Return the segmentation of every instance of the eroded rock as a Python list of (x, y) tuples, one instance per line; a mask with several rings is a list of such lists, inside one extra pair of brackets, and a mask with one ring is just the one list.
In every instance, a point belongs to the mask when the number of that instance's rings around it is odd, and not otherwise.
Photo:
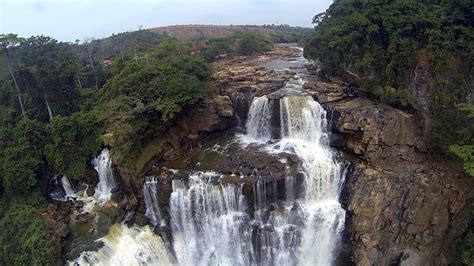
[(448, 264), (452, 259), (453, 241), (461, 231), (458, 224), (463, 224), (461, 217), (470, 199), (469, 192), (472, 183), (455, 163), (446, 158), (440, 158), (429, 151), (420, 120), (417, 116), (363, 97), (350, 97), (340, 84), (314, 83), (306, 86), (310, 93), (317, 96), (329, 113), (333, 114), (331, 125), (332, 131), (343, 136), (345, 140), (343, 149), (350, 154), (355, 155), (354, 169), (347, 183), (348, 197), (346, 205), (351, 217), (348, 229), (353, 249), (354, 262), (358, 265), (425, 265)]

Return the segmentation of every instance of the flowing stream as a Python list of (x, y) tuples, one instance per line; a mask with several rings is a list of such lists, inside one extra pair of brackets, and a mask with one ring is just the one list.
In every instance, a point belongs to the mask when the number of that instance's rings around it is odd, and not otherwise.
[(60, 175), (56, 175), (53, 179), (55, 189), (51, 192), (51, 198), (58, 201), (66, 201), (72, 198), (76, 198), (76, 195), (69, 180), (65, 175), (59, 174)]
[(157, 187), (157, 178), (154, 176), (149, 176), (145, 178), (143, 190), (144, 198), (146, 209), (145, 215), (150, 221), (153, 226), (157, 226), (158, 224), (162, 225), (166, 225), (165, 221), (162, 220), (162, 217), (158, 202), (157, 196), (158, 192)]
[[(296, 76), (281, 91), (285, 96), (277, 100), (270, 100), (265, 96), (254, 98), (249, 110), (245, 136), (238, 136), (233, 140), (250, 149), (258, 149), (268, 154), (279, 156), (285, 154), (296, 156), (300, 162), (299, 174), (303, 177), (285, 176), (283, 188), (275, 181), (256, 172), (252, 174), (253, 183), (245, 188), (244, 182), (222, 182), (224, 175), (213, 171), (191, 171), (188, 179), (175, 178), (172, 182), (172, 190), (167, 211), (170, 219), (165, 219), (157, 201), (158, 191), (156, 177), (146, 177), (143, 192), (146, 210), (145, 214), (151, 224), (160, 230), (170, 228), (170, 238), (154, 235), (148, 227), (142, 228), (115, 225), (106, 237), (100, 239), (105, 245), (98, 250), (85, 252), (71, 264), (90, 265), (309, 265), (334, 265), (337, 254), (345, 219), (345, 212), (338, 200), (345, 175), (345, 166), (337, 161), (328, 143), (326, 112), (312, 97), (305, 95), (302, 77)], [(108, 172), (110, 159), (105, 149), (93, 163), (101, 177), (98, 189), (102, 197), (108, 197), (115, 184), (112, 174)], [(280, 132), (278, 140), (272, 136), (271, 123), (279, 118)], [(279, 113), (273, 110), (279, 107)]]
[(116, 183), (112, 167), (112, 159), (111, 161), (109, 150), (104, 148), (99, 155), (92, 160), (92, 163), (99, 176), (99, 182), (97, 185), (98, 195), (99, 201), (104, 202), (110, 199), (112, 190), (116, 187)]

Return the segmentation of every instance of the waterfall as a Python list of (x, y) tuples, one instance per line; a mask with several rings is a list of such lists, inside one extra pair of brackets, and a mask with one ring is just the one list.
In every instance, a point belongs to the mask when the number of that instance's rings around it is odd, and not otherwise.
[(253, 100), (248, 113), (248, 119), (246, 123), (247, 135), (250, 138), (255, 140), (264, 141), (270, 140), (271, 136), (271, 128), (270, 126), (272, 110), (272, 103), (265, 95), (260, 97), (255, 97)]
[(77, 197), (68, 178), (61, 174), (57, 174), (53, 179), (53, 183), (54, 181), (55, 188), (51, 193), (51, 198), (55, 200), (62, 201), (66, 201), (72, 198), (73, 198)]
[(145, 215), (150, 221), (153, 226), (157, 226), (158, 224), (165, 225), (165, 222), (163, 221), (158, 203), (157, 194), (158, 193), (157, 188), (157, 178), (154, 176), (149, 176), (145, 178), (145, 182), (143, 188), (144, 199), (145, 203), (146, 209)]
[[(338, 201), (340, 189), (344, 176), (344, 168), (335, 161), (327, 143), (326, 122), (326, 114), (323, 108), (309, 96), (286, 96), (280, 102), (281, 134), (282, 138), (276, 143), (264, 146), (269, 153), (293, 153), (302, 159), (304, 179), (304, 198), (295, 200), (295, 178), (285, 177), (286, 200), (278, 203), (276, 182), (257, 181), (253, 187), (253, 214), (249, 208), (248, 199), (243, 195), (241, 184), (219, 184), (220, 174), (211, 172), (197, 172), (190, 177), (189, 184), (185, 185), (182, 181), (174, 180), (170, 204), (170, 211), (174, 250), (180, 265), (331, 265), (334, 261), (335, 252), (344, 225), (345, 213)], [(266, 97), (255, 98), (249, 113), (249, 121), (247, 125), (247, 138), (260, 143), (263, 138), (270, 139), (267, 130), (271, 112)]]
[(173, 191), (170, 202), (170, 213), (172, 222), (173, 244), (180, 265), (249, 265), (252, 261), (247, 254), (251, 251), (251, 233), (248, 229), (249, 217), (244, 213), (245, 205), (239, 186), (227, 185), (215, 185), (212, 181), (218, 179), (219, 175), (215, 173), (202, 173), (198, 172), (190, 177), (189, 188), (182, 182), (178, 180), (173, 181)]
[(92, 163), (99, 176), (99, 182), (97, 188), (99, 195), (99, 200), (103, 202), (109, 200), (111, 196), (111, 192), (116, 186), (115, 180), (112, 167), (112, 163), (108, 149), (103, 149), (97, 157), (93, 158)]
[(108, 265), (112, 266), (117, 265), (172, 265), (173, 263), (162, 240), (153, 233), (149, 227), (141, 228), (135, 227), (129, 228), (123, 225), (113, 225), (108, 233), (105, 237), (98, 240), (105, 245), (97, 251), (87, 251), (82, 253), (79, 258), (68, 262), (68, 265)]
[(281, 133), (282, 139), (271, 147), (274, 152), (293, 152), (300, 157), (303, 163), (305, 180), (304, 179), (305, 198), (300, 202), (305, 214), (305, 221), (302, 231), (302, 241), (297, 253), (302, 265), (331, 265), (334, 259), (335, 250), (344, 226), (345, 212), (338, 201), (340, 192), (345, 176), (344, 167), (336, 162), (328, 145), (328, 138), (326, 130), (327, 123), (325, 110), (309, 96), (286, 96), (280, 102)]
[[(278, 180), (255, 171), (251, 179), (227, 183), (221, 182), (222, 174), (215, 172), (190, 172), (189, 179), (181, 178), (172, 179), (172, 191), (167, 212), (161, 212), (158, 205), (157, 177), (146, 177), (143, 189), (146, 210), (145, 214), (153, 225), (170, 226), (170, 236), (164, 243), (161, 237), (152, 234), (150, 229), (116, 227), (102, 240), (105, 246), (97, 251), (85, 251), (75, 262), (81, 265), (135, 265), (158, 264), (199, 265), (315, 265), (325, 266), (334, 264), (345, 220), (345, 212), (338, 200), (345, 175), (345, 169), (335, 158), (328, 144), (326, 112), (321, 105), (305, 94), (302, 79), (296, 76), (281, 91), (284, 96), (277, 106), (265, 96), (254, 98), (249, 109), (245, 137), (236, 136), (243, 146), (272, 154), (285, 161), (289, 154), (298, 157), (300, 173)], [(104, 150), (94, 164), (100, 176), (99, 189), (101, 195), (109, 195), (114, 183), (108, 151)], [(280, 110), (280, 139), (272, 139), (272, 123)], [(169, 212), (169, 221), (163, 217)]]

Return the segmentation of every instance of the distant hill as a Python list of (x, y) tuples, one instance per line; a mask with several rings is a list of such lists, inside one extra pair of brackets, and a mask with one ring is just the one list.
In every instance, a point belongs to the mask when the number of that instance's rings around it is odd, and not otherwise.
[[(263, 33), (270, 35), (277, 42), (292, 42), (298, 39), (304, 38), (312, 32), (313, 28), (297, 27), (293, 27), (286, 25), (265, 25), (261, 26), (255, 25), (175, 25), (173, 26), (167, 26), (152, 28), (148, 30), (159, 33), (166, 33), (169, 35), (178, 39), (199, 41), (214, 37), (227, 35), (235, 31), (241, 31), (245, 32), (247, 31)], [(279, 40), (274, 38), (278, 37), (282, 38)]]
[[(286, 25), (264, 25), (260, 26), (254, 25), (174, 25), (126, 32), (114, 34), (105, 38), (91, 40), (88, 49), (82, 44), (69, 43), (79, 59), (84, 65), (89, 61), (87, 51), (89, 49), (96, 64), (105, 59), (109, 59), (116, 56), (133, 56), (134, 51), (145, 50), (158, 43), (163, 38), (165, 34), (178, 39), (199, 42), (205, 41), (209, 38), (228, 35), (235, 31), (250, 32), (256, 32), (269, 35), (274, 43), (292, 43), (301, 42), (305, 40), (313, 30), (312, 28), (297, 27), (293, 27)], [(6, 65), (6, 59), (4, 53), (0, 51), (0, 78), (8, 78), (8, 73)], [(14, 68), (16, 64), (16, 52), (12, 47), (11, 52)], [(30, 36), (21, 36), (25, 38)]]

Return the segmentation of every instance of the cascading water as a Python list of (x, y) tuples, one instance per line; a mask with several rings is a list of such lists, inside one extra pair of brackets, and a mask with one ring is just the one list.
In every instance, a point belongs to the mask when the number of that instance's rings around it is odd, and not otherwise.
[(73, 261), (68, 262), (69, 265), (108, 265), (112, 266), (121, 265), (173, 265), (172, 260), (162, 240), (153, 233), (148, 227), (142, 228), (128, 228), (122, 225), (113, 225), (107, 235), (98, 241), (104, 242), (104, 246), (97, 251), (87, 251), (82, 253), (80, 257)]
[(112, 163), (108, 149), (103, 149), (99, 155), (92, 160), (92, 163), (99, 176), (99, 183), (97, 184), (98, 196), (100, 201), (104, 202), (110, 199), (111, 195), (111, 191), (116, 187), (116, 184), (114, 176), (112, 167)]
[[(345, 213), (338, 200), (345, 173), (343, 165), (337, 162), (329, 147), (326, 129), (326, 112), (312, 97), (306, 96), (302, 88), (303, 80), (297, 76), (280, 91), (286, 96), (277, 102), (264, 96), (254, 98), (249, 109), (246, 125), (247, 133), (241, 144), (283, 158), (289, 154), (300, 159), (299, 167), (301, 176), (287, 176), (278, 181), (256, 171), (252, 173), (251, 181), (223, 182), (224, 175), (216, 172), (193, 172), (188, 179), (173, 179), (168, 212), (171, 238), (164, 242), (161, 237), (151, 234), (150, 229), (122, 228), (118, 238), (115, 228), (102, 240), (106, 246), (95, 252), (85, 252), (75, 261), (82, 265), (94, 264), (99, 265), (167, 264), (190, 265), (330, 265), (334, 263), (337, 247), (344, 224)], [(143, 190), (147, 216), (153, 225), (168, 226), (158, 206), (156, 178), (146, 177)], [(271, 122), (277, 113), (273, 112), (273, 107), (280, 107), (280, 138), (269, 142), (272, 138)], [(105, 186), (103, 191), (109, 191), (110, 186)]]
[(173, 246), (177, 255), (178, 263), (182, 265), (248, 265), (253, 259), (245, 254), (251, 251), (251, 233), (246, 229), (249, 229), (249, 219), (245, 213), (245, 203), (238, 186), (214, 186), (213, 182), (220, 178), (218, 173), (202, 173), (198, 172), (190, 177), (189, 189), (179, 180), (173, 181), (173, 191), (170, 202), (173, 238)]
[(153, 226), (157, 226), (159, 224), (165, 225), (165, 221), (162, 221), (162, 217), (160, 209), (158, 204), (157, 193), (158, 193), (157, 188), (157, 178), (154, 176), (149, 176), (145, 178), (145, 182), (143, 188), (144, 199), (145, 203), (146, 209), (145, 215), (150, 221)]
[[(285, 179), (286, 200), (278, 202), (277, 196), (276, 182), (257, 181), (253, 187), (254, 213), (249, 212), (248, 203), (242, 192), (242, 185), (234, 184), (219, 184), (219, 173), (195, 173), (191, 177), (187, 187), (180, 181), (174, 181), (170, 205), (171, 219), (174, 241), (173, 245), (180, 265), (329, 265), (333, 263), (337, 243), (344, 224), (345, 213), (338, 201), (339, 191), (343, 181), (344, 173), (342, 165), (336, 163), (327, 144), (327, 136), (325, 132), (326, 117), (324, 109), (309, 96), (287, 96), (280, 100), (282, 139), (275, 143), (263, 147), (270, 153), (294, 153), (302, 160), (304, 183), (304, 194), (302, 198), (295, 200), (295, 188), (293, 176)], [(256, 97), (249, 112), (249, 119), (256, 119), (247, 123), (248, 134), (246, 138), (255, 138), (256, 143), (261, 143), (262, 135), (254, 132), (264, 132), (262, 124), (271, 119), (271, 111), (259, 114), (269, 116), (265, 118), (250, 115), (253, 110), (263, 109), (263, 99)]]
[(68, 200), (76, 197), (76, 195), (68, 178), (62, 174), (58, 175), (56, 175), (53, 179), (54, 184), (55, 182), (55, 189), (52, 191), (51, 196), (52, 199), (60, 201), (66, 201)]
[(299, 257), (302, 258), (301, 264), (308, 265), (330, 265), (333, 261), (336, 245), (340, 239), (340, 234), (344, 226), (345, 212), (338, 201), (345, 174), (343, 166), (335, 161), (328, 145), (328, 138), (325, 129), (327, 123), (325, 110), (309, 96), (286, 96), (280, 102), (282, 139), (272, 147), (276, 152), (293, 151), (302, 159), (303, 163), (305, 180), (304, 181), (305, 196), (300, 202), (305, 214), (306, 221), (302, 231), (302, 243), (298, 250)]
[(246, 124), (247, 132), (247, 136), (252, 139), (260, 141), (265, 141), (270, 140), (271, 136), (271, 129), (270, 125), (272, 108), (272, 103), (265, 95), (260, 97), (255, 97), (249, 110), (247, 123)]

